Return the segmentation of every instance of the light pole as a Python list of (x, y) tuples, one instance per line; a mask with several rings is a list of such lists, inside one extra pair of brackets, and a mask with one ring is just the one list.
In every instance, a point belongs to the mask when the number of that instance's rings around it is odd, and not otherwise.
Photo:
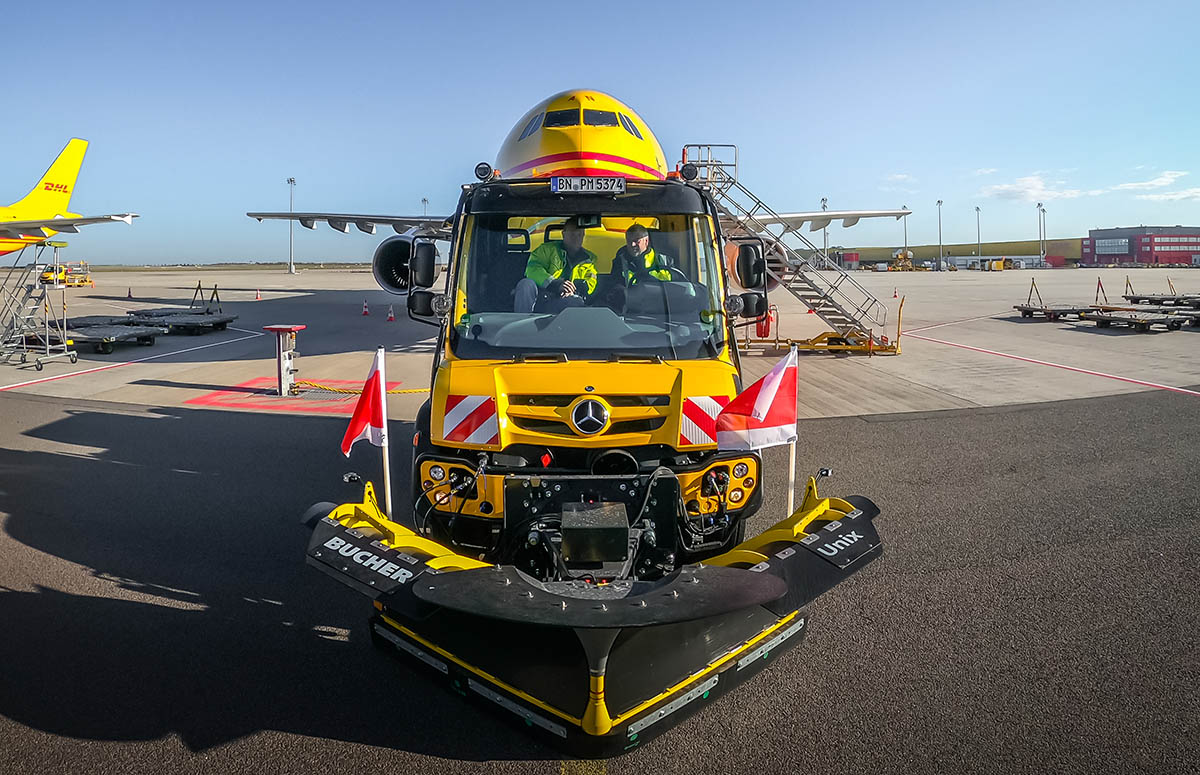
[(1036, 205), (1038, 216), (1038, 241), (1039, 253), (1043, 263), (1045, 255), (1043, 241), (1043, 221), (1042, 219), (1043, 203), (1039, 202)]
[[(289, 257), (288, 274), (296, 274), (293, 256), (293, 233), (294, 221), (289, 217)], [(289, 216), (293, 214), (294, 206), (294, 188), (296, 181), (294, 177), (289, 177), (286, 181), (289, 187)]]
[(939, 247), (939, 256), (937, 268), (937, 271), (943, 271), (943, 256), (942, 233), (942, 221), (941, 216), (943, 201), (939, 199), (936, 203), (938, 210), (938, 225)]
[[(909, 259), (907, 243), (907, 215), (902, 217), (904, 238), (904, 250), (902, 257), (905, 259)], [(901, 209), (906, 211), (908, 210), (907, 205), (902, 205)]]
[(975, 206), (975, 210), (977, 217), (977, 260), (982, 260), (980, 229), (980, 206)]
[[(827, 224), (823, 229), (823, 248), (824, 258), (828, 261), (828, 249)], [(821, 203), (822, 212), (827, 210), (827, 198), (822, 196)]]
[(1042, 249), (1042, 263), (1045, 264), (1048, 251), (1048, 235), (1046, 227), (1046, 216), (1047, 208), (1042, 207), (1041, 212)]
[(423, 208), (423, 216), (427, 216), (428, 204), (428, 199), (423, 197), (421, 201)]

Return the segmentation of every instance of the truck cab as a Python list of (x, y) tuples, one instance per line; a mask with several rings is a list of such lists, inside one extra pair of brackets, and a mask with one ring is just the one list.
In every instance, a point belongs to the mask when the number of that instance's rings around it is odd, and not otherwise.
[[(596, 178), (577, 191), (559, 177), (504, 181), (493, 177), (465, 187), (451, 224), (447, 267), (436, 291), (432, 243), (414, 243), (410, 268), (409, 312), (440, 327), (428, 401), (419, 410), (414, 438), (411, 503), (417, 532), (488, 562), (510, 563), (543, 582), (589, 576), (655, 579), (685, 564), (727, 551), (742, 540), (745, 521), (761, 503), (761, 458), (754, 452), (717, 450), (716, 415), (742, 389), (732, 316), (756, 301), (726, 294), (716, 207), (703, 189), (681, 181)], [(516, 291), (538, 246), (558, 240), (568, 223), (583, 231), (583, 249), (595, 256), (595, 284), (581, 282), (571, 306), (545, 305), (520, 311)], [(630, 278), (616, 259), (631, 225), (644, 226), (652, 248), (671, 268), (652, 277)], [(762, 260), (750, 250), (747, 261)]]

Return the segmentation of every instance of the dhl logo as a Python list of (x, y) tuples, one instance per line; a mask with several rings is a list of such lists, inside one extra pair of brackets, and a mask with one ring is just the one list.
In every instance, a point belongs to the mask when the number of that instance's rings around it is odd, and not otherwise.
[(46, 182), (44, 185), (44, 190), (56, 193), (68, 193), (68, 184), (59, 184)]

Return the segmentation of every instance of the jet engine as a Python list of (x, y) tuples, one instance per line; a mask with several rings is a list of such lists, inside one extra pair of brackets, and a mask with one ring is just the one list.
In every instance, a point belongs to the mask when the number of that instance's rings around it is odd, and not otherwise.
[(394, 236), (383, 241), (375, 251), (372, 262), (373, 274), (378, 284), (385, 290), (394, 294), (402, 294), (407, 292), (409, 287), (409, 263), (413, 250), (413, 238), (408, 236)]

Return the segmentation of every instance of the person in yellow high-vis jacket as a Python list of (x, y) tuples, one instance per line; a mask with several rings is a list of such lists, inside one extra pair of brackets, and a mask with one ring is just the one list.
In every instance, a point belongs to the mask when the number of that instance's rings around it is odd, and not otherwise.
[(574, 217), (563, 225), (561, 241), (546, 241), (529, 255), (524, 277), (518, 283), (514, 292), (514, 311), (556, 313), (569, 307), (583, 306), (588, 298), (595, 290), (597, 282), (596, 255), (582, 247), (584, 232)]
[(614, 258), (611, 273), (621, 275), (625, 287), (636, 285), (639, 282), (648, 280), (667, 281), (672, 280), (671, 271), (675, 264), (672, 258), (658, 252), (651, 246), (648, 229), (640, 224), (634, 224), (626, 230), (626, 245), (619, 250)]

